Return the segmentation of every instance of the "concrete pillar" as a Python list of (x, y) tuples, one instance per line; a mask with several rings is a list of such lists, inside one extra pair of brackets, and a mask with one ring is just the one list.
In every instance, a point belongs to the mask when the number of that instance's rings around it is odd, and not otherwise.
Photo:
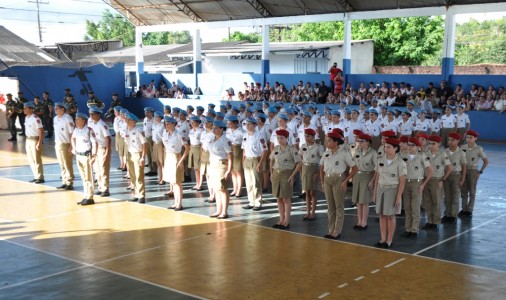
[(195, 83), (194, 88), (198, 87), (198, 74), (202, 74), (201, 50), (201, 46), (200, 29), (196, 29), (194, 33), (193, 40), (193, 49), (194, 73)]
[(135, 43), (136, 63), (136, 79), (137, 89), (141, 88), (140, 87), (140, 75), (144, 73), (144, 62), (143, 55), (142, 32), (136, 28), (135, 33)]
[(345, 87), (348, 81), (348, 76), (351, 72), (351, 43), (352, 39), (351, 24), (352, 21), (347, 17), (344, 22), (344, 34), (343, 55), (343, 68), (344, 86)]
[(456, 28), (455, 15), (452, 7), (451, 6), (447, 8), (445, 19), (444, 39), (442, 65), (442, 74), (443, 80), (449, 81), (450, 77), (454, 71), (454, 63), (455, 41), (455, 32)]
[(262, 85), (265, 85), (266, 81), (266, 75), (270, 73), (269, 51), (269, 25), (263, 25), (262, 30), (262, 79), (263, 81)]

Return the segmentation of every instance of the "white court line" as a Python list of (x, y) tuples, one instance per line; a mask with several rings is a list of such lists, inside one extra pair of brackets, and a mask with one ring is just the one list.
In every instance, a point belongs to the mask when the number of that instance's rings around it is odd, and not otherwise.
[(10, 223), (15, 223), (15, 221), (5, 219), (1, 218), (0, 219), (1, 222)]
[(380, 272), (380, 270), (378, 269), (376, 269), (372, 271), (369, 273), (374, 274)]
[(39, 277), (25, 281), (10, 285), (2, 287), (0, 287), (0, 290), (2, 290), (18, 286), (33, 282), (41, 280), (55, 276), (62, 274), (68, 273), (73, 271), (85, 268), (87, 268), (87, 266), (81, 266), (79, 267), (78, 267), (62, 271), (47, 275)]
[(396, 264), (401, 262), (405, 260), (407, 258), (402, 258), (400, 259), (399, 259), (389, 264), (384, 266), (386, 268), (388, 268), (394, 266)]
[(322, 299), (331, 294), (329, 292), (325, 292), (327, 293), (324, 293), (318, 297), (318, 299)]
[(339, 284), (338, 288), (343, 288), (349, 285), (347, 284), (349, 283), (345, 283), (340, 285)]
[[(486, 222), (479, 225), (473, 227), (467, 230), (453, 236), (423, 249), (412, 254), (414, 255), (418, 255), (428, 250), (447, 242), (473, 230), (474, 230), (490, 223), (493, 222), (498, 219), (503, 218), (506, 216), (506, 214), (502, 214), (502, 215), (496, 217)], [(470, 265), (473, 266), (475, 265)]]
[(354, 279), (355, 281), (359, 281), (365, 278), (364, 276), (360, 276)]

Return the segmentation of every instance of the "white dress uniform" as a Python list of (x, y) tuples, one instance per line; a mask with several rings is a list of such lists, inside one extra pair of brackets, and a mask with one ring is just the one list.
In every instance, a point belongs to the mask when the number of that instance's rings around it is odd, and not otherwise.
[(187, 143), (187, 139), (176, 129), (171, 135), (168, 131), (164, 131), (162, 140), (165, 147), (165, 159), (163, 175), (163, 180), (170, 183), (178, 184), (183, 182), (184, 172), (184, 166), (181, 165), (179, 168), (176, 168), (177, 164), (181, 157), (181, 153), (183, 148), (183, 145)]
[(209, 172), (210, 184), (212, 188), (219, 191), (226, 189), (226, 179), (223, 177), (227, 169), (228, 159), (228, 153), (232, 153), (231, 143), (224, 134), (216, 140), (214, 134), (208, 146), (210, 155), (210, 167)]
[(34, 175), (34, 179), (44, 180), (42, 160), (42, 144), (39, 150), (36, 150), (36, 145), (39, 139), (39, 129), (43, 127), (42, 121), (39, 117), (34, 114), (25, 117), (25, 134), (26, 136), (25, 149), (27, 156), (28, 161)]
[(400, 135), (405, 136), (411, 136), (413, 132), (414, 128), (414, 124), (412, 123), (411, 119), (406, 120), (408, 121), (401, 121), (399, 124), (399, 131)]
[(72, 135), (72, 139), (74, 139), (75, 143), (73, 151), (76, 156), (76, 164), (78, 168), (83, 185), (83, 190), (85, 199), (93, 199), (94, 188), (90, 156), (92, 151), (92, 146), (96, 141), (95, 135), (92, 129), (86, 126), (82, 128), (75, 128)]
[(145, 192), (144, 169), (144, 163), (140, 163), (140, 159), (142, 158), (143, 146), (146, 142), (146, 139), (141, 129), (136, 127), (132, 129), (127, 128), (125, 138), (125, 144), (128, 150), (129, 154), (128, 163), (129, 167), (128, 168), (130, 176), (131, 181), (134, 186), (134, 198), (141, 199), (145, 199)]
[[(298, 141), (297, 141), (299, 145), (306, 144), (305, 136), (304, 133), (305, 129), (310, 129), (308, 128), (315, 130), (317, 133), (318, 131), (318, 130), (314, 125), (310, 124), (310, 125), (306, 127), (305, 124), (301, 124), (298, 129), (297, 133), (297, 137), (296, 137)], [(319, 139), (319, 134), (315, 135), (315, 141), (318, 141)], [(273, 134), (275, 133), (274, 131)], [(292, 136), (292, 133), (291, 134)]]
[(262, 187), (260, 178), (261, 168), (259, 173), (256, 170), (260, 161), (262, 154), (269, 149), (267, 149), (267, 142), (263, 134), (259, 131), (255, 131), (252, 135), (247, 132), (243, 134), (243, 138), (242, 147), (245, 158), (244, 163), (244, 167), (245, 183), (250, 207), (261, 207), (262, 193), (261, 194)]
[(107, 137), (110, 137), (109, 126), (102, 120), (98, 120), (97, 122), (91, 121), (88, 126), (92, 129), (96, 136), (96, 140), (98, 144), (97, 153), (95, 153), (97, 157), (93, 166), (96, 174), (99, 190), (103, 192), (108, 191), (109, 187), (109, 178), (110, 170), (111, 152), (110, 150), (106, 158)]
[(63, 114), (61, 117), (57, 116), (54, 117), (53, 122), (55, 137), (55, 150), (58, 162), (60, 166), (61, 170), (61, 174), (62, 180), (64, 185), (73, 186), (74, 176), (72, 161), (72, 156), (68, 149), (70, 149), (72, 133), (73, 133), (75, 125), (73, 120), (71, 116), (67, 114)]

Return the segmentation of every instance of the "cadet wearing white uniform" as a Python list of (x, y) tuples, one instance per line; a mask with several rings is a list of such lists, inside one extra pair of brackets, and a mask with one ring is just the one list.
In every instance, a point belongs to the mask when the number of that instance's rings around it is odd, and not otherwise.
[(129, 201), (137, 201), (140, 203), (145, 203), (145, 184), (144, 177), (145, 157), (147, 150), (147, 146), (146, 139), (142, 130), (136, 127), (136, 122), (138, 121), (138, 117), (131, 113), (128, 113), (127, 118), (127, 122), (128, 126), (126, 132), (125, 139), (125, 143), (129, 153), (128, 162), (128, 170), (130, 175), (130, 179), (133, 185), (133, 189), (134, 193), (133, 198)]
[(33, 102), (25, 102), (23, 112), (26, 116), (25, 119), (25, 132), (26, 136), (25, 149), (27, 155), (27, 159), (29, 163), (33, 174), (35, 178), (29, 182), (40, 183), (44, 183), (43, 167), (42, 160), (42, 142), (44, 135), (44, 131), (42, 121), (39, 117), (34, 114), (35, 106)]
[(100, 119), (103, 111), (95, 106), (90, 107), (91, 120), (88, 124), (95, 134), (98, 145), (97, 152), (95, 153), (97, 157), (94, 163), (94, 168), (97, 177), (98, 187), (96, 194), (103, 196), (109, 196), (109, 181), (111, 154), (111, 139), (108, 125), (104, 121)]
[(153, 154), (153, 150), (152, 129), (154, 121), (153, 116), (154, 108), (150, 107), (145, 107), (144, 112), (146, 117), (143, 120), (143, 131), (146, 139), (147, 147), (147, 157), (149, 164), (150, 171), (145, 174), (147, 176), (152, 176), (156, 175), (157, 166), (155, 161), (152, 159)]
[(73, 188), (74, 175), (73, 168), (71, 150), (71, 138), (75, 125), (71, 116), (65, 113), (66, 108), (63, 103), (57, 102), (55, 106), (56, 115), (53, 120), (53, 125), (55, 132), (55, 150), (58, 162), (61, 169), (61, 176), (63, 183), (58, 189), (72, 190)]
[(453, 113), (452, 115), (453, 107), (448, 105), (447, 105), (445, 110), (445, 114), (441, 117), (441, 131), (442, 143), (443, 147), (447, 147), (449, 146), (448, 141), (448, 134), (452, 132), (456, 132), (457, 124), (457, 118)]
[(188, 158), (188, 168), (194, 169), (195, 173), (196, 181), (196, 185), (191, 189), (199, 191), (202, 190), (202, 178), (200, 174), (201, 157), (202, 147), (201, 136), (203, 131), (204, 131), (201, 127), (201, 120), (198, 116), (194, 116), (190, 118), (191, 126), (192, 127), (189, 131), (190, 152)]
[(162, 141), (165, 128), (163, 120), (164, 114), (158, 110), (154, 114), (154, 122), (152, 128), (152, 136), (153, 146), (152, 157), (154, 164), (155, 162), (157, 167), (158, 181), (159, 186), (164, 184), (163, 175), (164, 154), (163, 143)]

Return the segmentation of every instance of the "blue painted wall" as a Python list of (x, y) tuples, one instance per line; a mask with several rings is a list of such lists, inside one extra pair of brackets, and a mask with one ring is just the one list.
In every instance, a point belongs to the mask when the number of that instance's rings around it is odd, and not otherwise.
[(30, 67), (22, 66), (12, 67), (0, 72), (0, 76), (17, 77), (20, 81), (20, 88), (24, 93), (25, 97), (32, 100), (35, 95), (42, 96), (43, 91), (49, 91), (51, 99), (55, 102), (59, 102), (63, 100), (64, 92), (64, 88), (70, 88), (78, 104), (79, 111), (87, 111), (86, 101), (88, 98), (88, 91), (93, 90), (97, 96), (106, 103), (106, 110), (110, 105), (112, 93), (117, 92), (121, 100), (125, 98), (125, 83), (124, 64), (120, 63), (110, 67), (106, 67), (102, 65), (80, 68), (60, 68), (48, 66)]

